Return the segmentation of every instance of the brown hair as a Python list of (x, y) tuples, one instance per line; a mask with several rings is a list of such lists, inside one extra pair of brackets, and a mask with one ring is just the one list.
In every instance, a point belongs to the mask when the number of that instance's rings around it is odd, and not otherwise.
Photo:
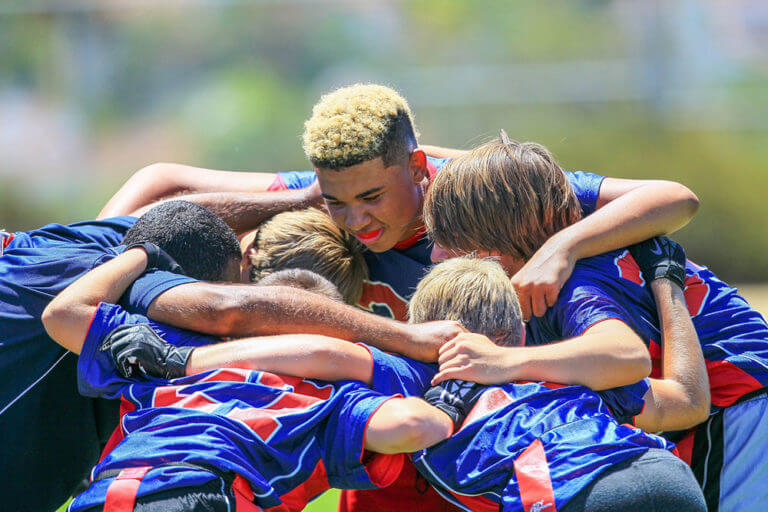
[(333, 300), (344, 303), (344, 299), (336, 286), (327, 279), (312, 271), (300, 268), (292, 268), (272, 273), (258, 281), (258, 286), (285, 286), (299, 288), (311, 292), (323, 295)]
[(306, 210), (281, 213), (260, 224), (254, 242), (255, 253), (251, 257), (251, 281), (256, 282), (270, 274), (284, 269), (299, 268), (310, 270), (327, 279), (337, 287), (348, 304), (356, 304), (362, 292), (363, 281), (367, 278), (368, 271), (363, 256), (363, 246), (356, 240), (341, 230), (326, 213), (315, 208)]
[(523, 332), (522, 315), (518, 299), (511, 281), (501, 266), (490, 258), (460, 257), (447, 260), (437, 265), (422, 279), (409, 303), (409, 316), (411, 322), (423, 322), (435, 320), (457, 320), (469, 331), (486, 335), (502, 346), (519, 346), (523, 344)]
[(385, 166), (389, 166), (408, 157), (417, 146), (416, 134), (411, 111), (406, 101), (397, 91), (385, 86), (373, 84), (357, 84), (339, 89), (323, 96), (313, 109), (311, 118), (305, 122), (305, 130), (303, 136), (303, 146), (307, 157), (316, 168), (339, 169), (382, 157)]
[(514, 141), (502, 130), (499, 138), (477, 147), (468, 153), (447, 163), (429, 187), (424, 208), (425, 223), (433, 240), (444, 248), (466, 252), (476, 250), (495, 251), (526, 261), (551, 235), (582, 218), (580, 205), (564, 173), (546, 148), (536, 143)]

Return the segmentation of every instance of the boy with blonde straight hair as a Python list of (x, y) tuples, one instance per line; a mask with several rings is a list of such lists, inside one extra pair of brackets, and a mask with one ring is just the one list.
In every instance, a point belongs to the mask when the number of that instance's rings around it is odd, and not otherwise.
[(245, 241), (246, 250), (244, 254), (250, 261), (249, 278), (252, 282), (256, 283), (279, 271), (290, 269), (306, 269), (326, 278), (338, 288), (345, 302), (355, 305), (360, 297), (364, 280), (367, 278), (367, 269), (363, 254), (363, 247), (350, 236), (339, 228), (325, 213), (315, 209), (280, 213), (261, 224), (251, 236), (252, 243)]
[(427, 319), (458, 320), (469, 332), (484, 334), (493, 339), (496, 344), (502, 346), (521, 346), (523, 342), (523, 320), (516, 292), (505, 272), (498, 263), (490, 259), (464, 258), (448, 260), (434, 267), (420, 282), (409, 304), (409, 321), (419, 323)]
[[(768, 501), (768, 491), (764, 484), (768, 471), (760, 458), (765, 450), (768, 420), (768, 324), (747, 302), (706, 268), (687, 261), (676, 264), (671, 256), (679, 251), (669, 239), (653, 240), (650, 252), (638, 253), (631, 247), (580, 260), (559, 295), (557, 302), (544, 316), (532, 318), (527, 327), (527, 345), (541, 345), (568, 338), (574, 338), (548, 347), (556, 351), (589, 337), (600, 337), (616, 344), (632, 341), (643, 343), (651, 353), (652, 377), (672, 375), (674, 380), (687, 383), (687, 390), (705, 387), (711, 393), (712, 413), (686, 425), (656, 430), (682, 430), (703, 422), (680, 441), (681, 455), (689, 461), (704, 491), (710, 510), (755, 509)], [(541, 159), (536, 146), (512, 141), (502, 132), (500, 137), (451, 162), (433, 182), (425, 206), (425, 221), (436, 244), (434, 259), (473, 250), (498, 257), (511, 276), (530, 258), (529, 241), (534, 252), (543, 241), (536, 234), (564, 228), (577, 212), (574, 203), (559, 199), (569, 195), (562, 190), (561, 172)], [(527, 379), (543, 378), (529, 359), (543, 346), (514, 349), (480, 347), (475, 341), (455, 341), (441, 349), (441, 373), (437, 380), (458, 378), (491, 383), (508, 381), (509, 374), (519, 378), (521, 368), (529, 368)], [(692, 379), (692, 370), (702, 368), (695, 360), (681, 358), (683, 364), (670, 365), (667, 344), (659, 343), (660, 329), (648, 286), (656, 277), (668, 277), (681, 290), (700, 342), (697, 346), (706, 361), (705, 379)], [(620, 359), (602, 359), (601, 369), (572, 357), (564, 382), (580, 382), (585, 371), (625, 378), (626, 384), (635, 379), (622, 366)], [(642, 267), (647, 260), (657, 260), (663, 265), (653, 274)], [(461, 209), (468, 201), (475, 206), (470, 217), (461, 217)], [(514, 178), (515, 187), (503, 186)], [(756, 468), (746, 475), (742, 468)]]

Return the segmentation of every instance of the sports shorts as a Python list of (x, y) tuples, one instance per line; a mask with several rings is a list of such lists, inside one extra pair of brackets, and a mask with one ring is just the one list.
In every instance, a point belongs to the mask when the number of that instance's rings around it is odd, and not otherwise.
[(153, 468), (149, 467), (130, 468), (119, 471), (116, 476), (111, 472), (103, 473), (97, 476), (97, 480), (109, 478), (113, 479), (108, 488), (105, 502), (102, 506), (88, 508), (86, 512), (104, 511), (109, 512), (263, 512), (263, 509), (253, 503), (253, 494), (246, 480), (230, 472), (224, 472), (208, 466), (204, 467), (186, 463), (169, 463), (162, 466), (186, 466), (195, 471), (203, 470), (211, 473), (214, 478), (204, 484), (191, 487), (176, 487), (155, 492), (137, 497), (136, 492), (143, 477)]
[(562, 512), (588, 511), (593, 512), (658, 512), (674, 510), (676, 512), (706, 512), (707, 508), (703, 495), (691, 470), (684, 462), (667, 450), (657, 449), (650, 449), (642, 454), (622, 462), (607, 470), (558, 510)]
[(691, 467), (704, 492), (709, 511), (763, 510), (768, 502), (768, 464), (764, 463), (768, 445), (768, 388), (762, 388), (744, 396), (734, 404), (717, 412), (695, 429), (691, 459)]

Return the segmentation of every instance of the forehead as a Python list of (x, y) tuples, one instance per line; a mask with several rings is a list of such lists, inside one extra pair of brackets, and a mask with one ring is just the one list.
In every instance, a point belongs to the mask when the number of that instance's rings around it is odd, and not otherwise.
[(378, 158), (339, 170), (318, 168), (317, 173), (318, 179), (323, 195), (330, 195), (337, 198), (353, 197), (363, 192), (376, 188), (399, 184), (403, 177), (408, 175), (406, 166), (396, 164), (388, 167), (384, 165), (382, 158)]

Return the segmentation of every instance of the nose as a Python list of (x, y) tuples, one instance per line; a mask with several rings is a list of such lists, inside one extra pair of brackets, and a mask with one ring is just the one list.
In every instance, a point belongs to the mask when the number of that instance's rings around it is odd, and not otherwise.
[(434, 243), (430, 256), (432, 263), (438, 263), (447, 259), (451, 257), (448, 251), (441, 246), (436, 243)]
[(356, 207), (348, 207), (345, 218), (345, 223), (348, 230), (354, 232), (359, 232), (369, 225), (371, 220), (370, 216), (364, 208)]

